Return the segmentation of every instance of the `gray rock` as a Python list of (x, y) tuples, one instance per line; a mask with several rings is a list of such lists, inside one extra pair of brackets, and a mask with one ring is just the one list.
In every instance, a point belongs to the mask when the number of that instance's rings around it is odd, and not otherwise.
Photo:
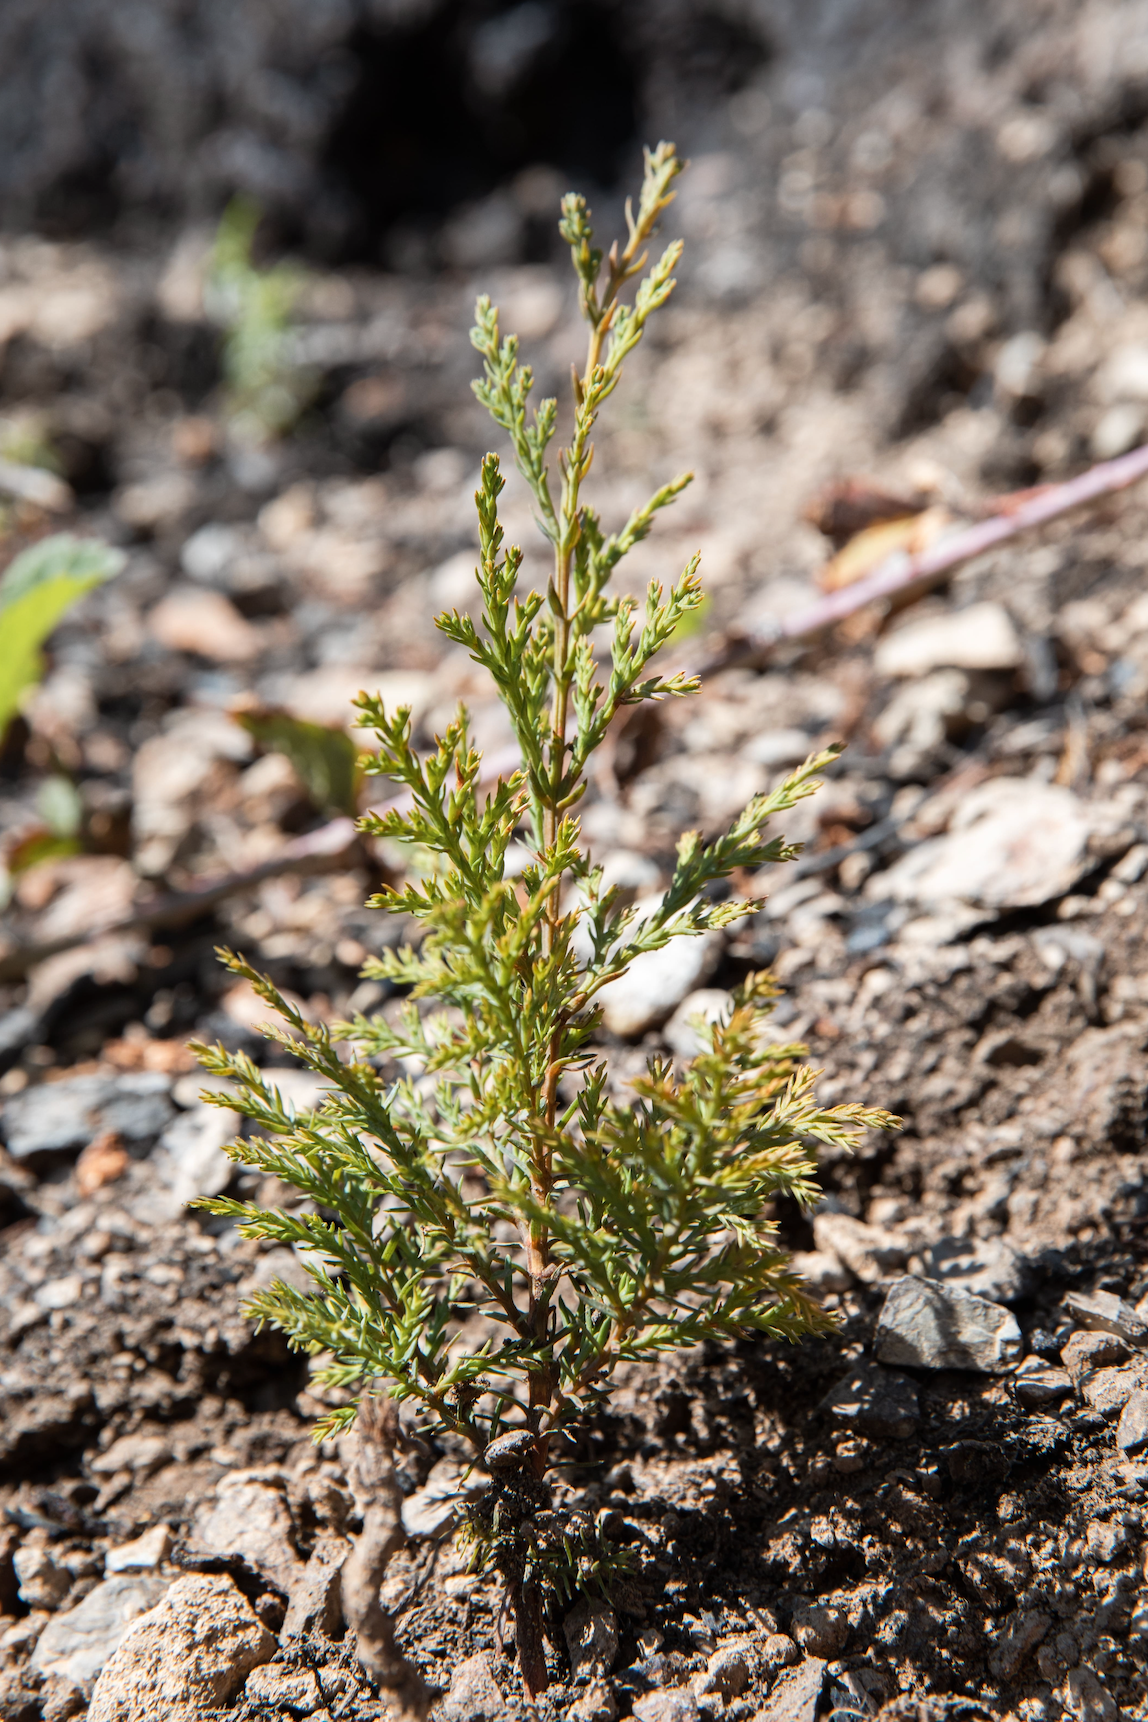
[(773, 1670), (794, 1665), (801, 1660), (799, 1648), (788, 1635), (778, 1632), (768, 1633), (759, 1646), (762, 1660), (766, 1667)]
[(1081, 1331), (1072, 1334), (1061, 1348), (1062, 1363), (1073, 1382), (1078, 1382), (1091, 1372), (1106, 1366), (1122, 1364), (1130, 1358), (1131, 1352), (1126, 1342), (1114, 1334), (1094, 1331)]
[(442, 1703), (442, 1722), (498, 1722), (505, 1709), (503, 1696), (493, 1677), (490, 1657), (483, 1652), (465, 1659), (456, 1667), (448, 1693)]
[(433, 1467), (423, 1487), (404, 1500), (402, 1506), (402, 1523), (408, 1535), (414, 1537), (436, 1538), (444, 1535), (458, 1523), (467, 1500), (482, 1494), (490, 1482), (487, 1475), (448, 1458), (440, 1461)]
[(31, 1608), (53, 1610), (62, 1602), (71, 1586), (71, 1578), (67, 1571), (54, 1562), (48, 1550), (39, 1546), (26, 1544), (16, 1550), (11, 1561), (16, 1576), (18, 1597)]
[(235, 1170), (234, 1164), (223, 1151), (223, 1144), (237, 1136), (241, 1123), (240, 1115), (228, 1108), (200, 1104), (175, 1118), (162, 1133), (153, 1161), (158, 1176), (170, 1188), (173, 1213), (197, 1197), (215, 1196), (224, 1192)]
[(1038, 1358), (1029, 1360), (1018, 1370), (1014, 1380), (1014, 1395), (1018, 1404), (1027, 1409), (1037, 1409), (1056, 1403), (1072, 1390), (1072, 1382), (1067, 1370)]
[(604, 1603), (594, 1603), (583, 1597), (564, 1618), (563, 1628), (569, 1654), (572, 1678), (577, 1681), (603, 1677), (612, 1669), (619, 1645), (618, 1621), (614, 1610)]
[(230, 1579), (222, 1575), (190, 1575), (176, 1580), (158, 1605), (133, 1621), (96, 1680), (87, 1722), (176, 1722), (193, 1722), (230, 1700), (252, 1669), (273, 1659), (277, 1643)]
[(32, 1666), (46, 1676), (63, 1676), (88, 1693), (94, 1680), (122, 1640), (132, 1622), (155, 1606), (167, 1591), (171, 1582), (152, 1573), (127, 1572), (101, 1581), (76, 1607), (54, 1617), (41, 1634), (32, 1657)]
[(566, 1712), (567, 1722), (615, 1722), (618, 1715), (618, 1705), (609, 1684), (603, 1680), (594, 1679), (584, 1688)]
[(136, 1072), (117, 1077), (114, 1091), (100, 1109), (100, 1121), (102, 1129), (114, 1132), (127, 1141), (140, 1142), (159, 1136), (173, 1118), (175, 1111), (170, 1098), (171, 1077), (158, 1072)]
[(169, 1441), (164, 1436), (138, 1431), (113, 1441), (108, 1448), (94, 1456), (89, 1462), (89, 1467), (96, 1476), (112, 1476), (122, 1471), (138, 1472), (146, 1475), (158, 1469), (172, 1458), (172, 1451)]
[(699, 1722), (700, 1712), (695, 1694), (689, 1686), (654, 1690), (633, 1701), (632, 1713), (638, 1722)]
[(926, 1275), (952, 1288), (970, 1292), (994, 1302), (1011, 1303), (1024, 1296), (1033, 1281), (1032, 1264), (1002, 1238), (980, 1239), (944, 1237), (922, 1252)]
[(1119, 1713), (1117, 1704), (1092, 1669), (1082, 1666), (1070, 1670), (1064, 1683), (1063, 1693), (1066, 1710), (1082, 1722), (1114, 1722)]
[(753, 1673), (752, 1647), (749, 1641), (736, 1641), (722, 1645), (709, 1657), (705, 1672), (694, 1681), (695, 1690), (699, 1696), (715, 1693), (727, 1701), (740, 1696), (749, 1688)]
[(214, 1502), (206, 1502), (198, 1510), (192, 1524), (191, 1541), (203, 1551), (217, 1555), (239, 1555), (289, 1595), (303, 1576), (304, 1567), (295, 1549), (291, 1517), (281, 1489), (263, 1472), (237, 1472), (218, 1483)]
[(753, 1722), (815, 1722), (825, 1676), (826, 1664), (821, 1658), (811, 1657), (800, 1665), (782, 1674), (770, 1695), (768, 1702), (756, 1715)]
[(913, 1433), (919, 1420), (917, 1391), (915, 1385), (902, 1375), (875, 1366), (863, 1366), (852, 1371), (833, 1387), (820, 1404), (821, 1412), (836, 1423), (842, 1424), (859, 1434), (879, 1439), (905, 1439)]
[(1090, 1554), (1100, 1564), (1110, 1564), (1118, 1558), (1128, 1546), (1128, 1536), (1125, 1527), (1119, 1522), (1108, 1522), (1092, 1520), (1087, 1527), (1087, 1542)]
[(96, 1111), (115, 1091), (115, 1078), (92, 1074), (34, 1087), (6, 1101), (2, 1115), (4, 1139), (10, 1155), (19, 1161), (37, 1155), (78, 1150), (87, 1143), (101, 1126)]
[(848, 1616), (843, 1608), (805, 1602), (794, 1606), (790, 1630), (792, 1637), (807, 1653), (830, 1661), (841, 1653), (848, 1636)]
[(875, 1353), (882, 1362), (903, 1366), (999, 1373), (1007, 1371), (1020, 1358), (1023, 1340), (1015, 1317), (1004, 1307), (974, 1295), (911, 1276), (905, 1276), (892, 1283), (878, 1320), (875, 1338)]
[(1125, 1407), (1134, 1392), (1145, 1385), (1145, 1371), (1143, 1365), (1101, 1368), (1085, 1373), (1078, 1382), (1078, 1391), (1088, 1408), (1110, 1418)]
[(875, 672), (882, 677), (916, 677), (944, 667), (978, 670), (1011, 670), (1023, 663), (1023, 649), (1012, 619), (1002, 604), (982, 600), (952, 614), (911, 620), (880, 640), (874, 655)]
[(1138, 1453), (1148, 1447), (1148, 1391), (1140, 1388), (1130, 1396), (1125, 1405), (1116, 1430), (1116, 1445), (1125, 1453)]
[(161, 1523), (129, 1542), (110, 1548), (105, 1558), (105, 1572), (109, 1574), (123, 1572), (149, 1571), (158, 1568), (166, 1559), (171, 1550), (172, 1542), (171, 1534), (166, 1524)]
[(1064, 1308), (1078, 1326), (1090, 1331), (1111, 1333), (1133, 1345), (1141, 1346), (1148, 1343), (1148, 1321), (1127, 1301), (1109, 1292), (1100, 1291), (1089, 1294), (1069, 1292), (1063, 1300)]
[(721, 988), (699, 988), (688, 994), (677, 1008), (663, 1030), (664, 1039), (679, 1060), (687, 1061), (695, 1057), (703, 1047), (697, 1028), (698, 1021), (710, 1024), (727, 1021), (732, 1012), (733, 1000), (731, 993)]
[(339, 1635), (342, 1619), (340, 1574), (351, 1545), (347, 1539), (339, 1536), (322, 1536), (316, 1544), (302, 1572), (294, 1582), (289, 1593), (289, 1604), (281, 1635), (284, 1640), (320, 1632), (333, 1639)]
[(287, 1715), (309, 1715), (318, 1710), (322, 1702), (322, 1695), (314, 1672), (308, 1668), (291, 1668), (278, 1664), (265, 1664), (253, 1670), (245, 1682), (243, 1697), (248, 1702), (265, 1706), (271, 1715), (279, 1717)]
[(994, 1637), (989, 1656), (989, 1667), (994, 1676), (1003, 1681), (1012, 1680), (1027, 1657), (1045, 1637), (1052, 1623), (1052, 1617), (1038, 1610), (1018, 1610)]

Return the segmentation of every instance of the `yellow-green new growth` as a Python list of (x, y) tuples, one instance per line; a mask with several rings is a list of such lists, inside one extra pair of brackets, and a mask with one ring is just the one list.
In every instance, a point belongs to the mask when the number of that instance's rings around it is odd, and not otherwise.
[[(559, 453), (557, 496), (546, 464), (558, 407), (549, 399), (528, 415), (531, 375), (487, 299), (479, 300), (473, 340), (485, 367), (475, 391), (507, 433), (554, 557), (547, 593), (516, 594), (522, 551), (503, 545), (498, 457), (484, 458), (478, 494), (480, 620), (453, 611), (437, 625), (492, 675), (521, 746), (522, 770), (488, 788), (462, 712), (425, 754), (416, 750), (410, 713), (361, 696), (362, 721), (379, 740), (368, 767), (406, 787), (408, 809), (366, 818), (364, 830), (430, 851), (436, 865), (374, 900), (419, 924), (418, 943), (371, 960), (363, 971), (408, 994), (401, 1010), (328, 1028), (309, 1022), (239, 958), (228, 958), (285, 1020), (277, 1038), (330, 1085), (319, 1107), (298, 1115), (247, 1058), (204, 1048), (203, 1063), (239, 1086), (228, 1098), (264, 1133), (233, 1148), (235, 1158), (284, 1180), (310, 1199), (310, 1211), (272, 1212), (225, 1198), (204, 1205), (235, 1217), (246, 1234), (301, 1248), (317, 1286), (308, 1294), (279, 1282), (250, 1301), (249, 1312), (282, 1328), (296, 1346), (330, 1357), (319, 1378), (333, 1387), (367, 1384), (413, 1406), (423, 1432), (461, 1435), (497, 1472), (489, 1503), (474, 1519), (479, 1545), (505, 1574), (518, 1619), (519, 1658), (529, 1691), (546, 1684), (542, 1607), (559, 1549), (570, 1545), (587, 1571), (610, 1570), (610, 1554), (545, 1511), (553, 1441), (605, 1393), (619, 1362), (752, 1331), (795, 1338), (830, 1323), (791, 1269), (768, 1214), (777, 1196), (816, 1197), (812, 1143), (843, 1145), (892, 1119), (856, 1106), (819, 1107), (802, 1047), (775, 1044), (762, 1029), (776, 989), (767, 975), (752, 975), (738, 991), (730, 1020), (702, 1032), (702, 1051), (681, 1070), (655, 1059), (628, 1099), (614, 1096), (596, 1036), (600, 991), (647, 951), (730, 924), (755, 907), (735, 897), (716, 902), (706, 886), (797, 852), (763, 828), (811, 792), (836, 748), (813, 758), (710, 843), (686, 833), (667, 889), (653, 913), (622, 907), (583, 847), (574, 811), (586, 788), (586, 768), (622, 706), (693, 691), (690, 679), (651, 671), (651, 661), (701, 601), (695, 557), (669, 591), (652, 582), (643, 608), (608, 591), (612, 571), (689, 479), (665, 485), (613, 535), (583, 499), (596, 417), (649, 319), (672, 292), (677, 243), (643, 276), (646, 246), (682, 166), (667, 144), (647, 154), (644, 188), (623, 249), (596, 252), (584, 200), (568, 196), (562, 210), (589, 335), (585, 368), (574, 375), (572, 439)], [(507, 875), (508, 848), (526, 840), (532, 857), (516, 878)], [(322, 1419), (319, 1435), (349, 1424), (351, 1405)], [(613, 630), (608, 656), (595, 644), (604, 623)], [(641, 276), (631, 304), (619, 295)]]

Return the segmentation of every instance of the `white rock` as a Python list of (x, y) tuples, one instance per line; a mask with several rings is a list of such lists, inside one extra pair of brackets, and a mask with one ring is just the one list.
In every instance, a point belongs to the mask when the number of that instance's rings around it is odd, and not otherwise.
[(1002, 605), (987, 600), (950, 615), (929, 617), (910, 622), (881, 640), (873, 656), (876, 673), (883, 677), (921, 676), (938, 669), (951, 668), (974, 670), (1012, 670), (1023, 662), (1023, 649), (1012, 619)]
[(918, 844), (887, 870), (876, 873), (867, 882), (864, 895), (942, 909), (954, 902), (998, 910), (1040, 905), (1067, 893), (1092, 863), (1087, 851), (1088, 838), (1101, 821), (1066, 788), (1025, 779), (997, 778), (973, 788), (961, 802), (948, 833)]
[(108, 1448), (91, 1459), (88, 1466), (96, 1476), (111, 1476), (124, 1470), (146, 1473), (156, 1470), (172, 1457), (170, 1444), (164, 1437), (138, 1432), (118, 1438)]
[[(149, 1574), (129, 1573), (104, 1579), (76, 1607), (54, 1617), (41, 1634), (32, 1657), (32, 1666), (47, 1677), (64, 1677), (86, 1692), (123, 1638), (132, 1623), (157, 1604), (168, 1589), (170, 1581)], [(166, 1527), (155, 1527), (167, 1536)]]
[(606, 985), (598, 996), (602, 1007), (604, 1024), (610, 1032), (623, 1037), (636, 1037), (669, 1017), (680, 1002), (706, 978), (718, 961), (722, 946), (720, 934), (711, 933), (694, 936), (678, 936), (661, 949), (644, 953), (635, 959), (627, 973)]
[(96, 1681), (86, 1722), (191, 1722), (230, 1700), (252, 1669), (273, 1659), (277, 1643), (228, 1577), (220, 1575), (190, 1575), (176, 1581), (159, 1604), (133, 1622)]
[(128, 1542), (109, 1549), (105, 1557), (105, 1571), (110, 1574), (135, 1570), (150, 1570), (159, 1567), (166, 1559), (172, 1547), (172, 1538), (167, 1525), (159, 1523), (140, 1536)]
[(240, 1555), (288, 1594), (302, 1577), (304, 1567), (294, 1547), (292, 1520), (281, 1489), (265, 1473), (240, 1471), (222, 1479), (217, 1486), (215, 1501), (202, 1503), (192, 1523), (192, 1542), (208, 1553), (219, 1555)]
[(703, 1049), (696, 1025), (699, 1019), (706, 1024), (728, 1021), (733, 1009), (733, 997), (727, 990), (715, 988), (701, 988), (689, 993), (676, 1010), (665, 1027), (664, 1036), (671, 1049), (680, 1060), (687, 1061)]
[(1019, 1326), (1009, 1310), (972, 1294), (906, 1275), (891, 1284), (878, 1320), (875, 1336), (875, 1354), (882, 1363), (920, 1368), (960, 1369), (997, 1374), (1008, 1370), (1021, 1358), (1022, 1340)]
[(448, 1693), (442, 1703), (443, 1722), (498, 1722), (505, 1710), (503, 1696), (493, 1677), (490, 1657), (482, 1652), (462, 1660), (455, 1668)]

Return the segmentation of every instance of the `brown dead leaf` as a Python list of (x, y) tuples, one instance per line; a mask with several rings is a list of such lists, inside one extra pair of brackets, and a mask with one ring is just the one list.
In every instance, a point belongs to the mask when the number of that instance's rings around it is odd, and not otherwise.
[(101, 1187), (118, 1179), (129, 1165), (129, 1157), (117, 1132), (105, 1131), (95, 1137), (81, 1153), (76, 1163), (75, 1175), (76, 1187), (81, 1196), (88, 1197)]
[(871, 525), (856, 534), (823, 566), (818, 575), (818, 583), (825, 591), (835, 591), (853, 584), (870, 574), (890, 556), (899, 551), (911, 556), (919, 554), (931, 546), (950, 525), (953, 517), (944, 505), (936, 505), (921, 512)]

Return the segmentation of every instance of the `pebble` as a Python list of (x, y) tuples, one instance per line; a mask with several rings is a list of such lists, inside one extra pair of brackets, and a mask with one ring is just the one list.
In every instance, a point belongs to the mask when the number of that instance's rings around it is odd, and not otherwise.
[(166, 1524), (157, 1524), (137, 1538), (108, 1550), (105, 1559), (105, 1570), (108, 1574), (138, 1570), (150, 1570), (159, 1567), (167, 1557), (172, 1547), (171, 1534)]
[(1072, 1381), (1067, 1371), (1040, 1358), (1027, 1359), (1014, 1376), (1014, 1395), (1018, 1404), (1027, 1409), (1037, 1409), (1057, 1402), (1072, 1390)]
[(105, 1450), (95, 1455), (89, 1462), (89, 1468), (97, 1476), (112, 1476), (122, 1471), (138, 1472), (146, 1474), (156, 1470), (172, 1458), (171, 1446), (164, 1437), (138, 1432), (117, 1439)]
[(1148, 1447), (1148, 1391), (1142, 1388), (1134, 1392), (1126, 1402), (1116, 1430), (1116, 1445), (1125, 1453), (1138, 1453)]
[(1111, 1564), (1124, 1551), (1128, 1543), (1127, 1532), (1122, 1524), (1093, 1520), (1088, 1524), (1086, 1538), (1090, 1554), (1101, 1564)]
[(263, 641), (259, 629), (246, 620), (227, 596), (211, 587), (184, 586), (175, 588), (152, 609), (147, 618), (147, 627), (152, 636), (170, 651), (191, 654), (221, 663), (244, 662), (258, 655)]
[(990, 601), (977, 602), (953, 614), (912, 621), (881, 639), (874, 654), (874, 669), (879, 677), (917, 677), (938, 669), (1008, 670), (1017, 668), (1023, 660), (1022, 647), (1014, 623), (1003, 605)]
[(266, 1706), (272, 1715), (296, 1714), (309, 1715), (317, 1709), (322, 1696), (315, 1675), (310, 1668), (289, 1668), (278, 1664), (270, 1663), (256, 1668), (249, 1674), (245, 1682), (243, 1696), (247, 1702)]
[(486, 1653), (479, 1653), (461, 1661), (455, 1669), (449, 1690), (442, 1704), (442, 1722), (496, 1722), (504, 1713), (503, 1696), (493, 1677), (491, 1659)]
[(1134, 1392), (1145, 1385), (1145, 1373), (1143, 1365), (1135, 1364), (1123, 1367), (1110, 1367), (1089, 1371), (1081, 1377), (1078, 1383), (1078, 1390), (1088, 1407), (1106, 1417), (1112, 1417), (1125, 1406)]
[(816, 1657), (809, 1657), (800, 1665), (782, 1674), (772, 1691), (766, 1705), (757, 1712), (753, 1722), (815, 1722), (825, 1676), (826, 1662)]
[(1052, 1624), (1052, 1617), (1038, 1610), (1018, 1610), (995, 1636), (989, 1658), (989, 1667), (994, 1676), (1003, 1681), (1012, 1680), (1026, 1658), (1044, 1638)]
[(638, 955), (626, 973), (604, 986), (598, 996), (606, 1030), (621, 1037), (634, 1038), (668, 1019), (685, 997), (699, 987), (717, 963), (722, 947), (721, 934), (675, 937), (663, 948)]
[(482, 1494), (489, 1483), (489, 1477), (455, 1460), (447, 1458), (439, 1461), (432, 1469), (423, 1487), (404, 1499), (401, 1513), (404, 1530), (412, 1537), (436, 1538), (446, 1534), (459, 1521), (465, 1502)]
[(619, 1643), (618, 1621), (614, 1610), (604, 1603), (594, 1603), (583, 1597), (564, 1618), (563, 1629), (569, 1655), (572, 1678), (576, 1681), (605, 1677), (612, 1668), (617, 1655)]
[(1011, 1303), (1024, 1295), (1033, 1278), (1032, 1265), (1003, 1238), (975, 1239), (954, 1236), (941, 1238), (923, 1252), (926, 1276), (953, 1288), (970, 1292), (997, 1303)]
[(841, 1213), (825, 1212), (813, 1216), (813, 1232), (816, 1249), (836, 1256), (863, 1283), (878, 1283), (905, 1266), (909, 1252), (905, 1241), (896, 1234)]
[(693, 1058), (703, 1049), (696, 1025), (699, 1019), (707, 1024), (727, 1021), (732, 1012), (733, 1000), (731, 992), (718, 988), (699, 988), (688, 994), (674, 1012), (663, 1031), (663, 1037), (678, 1059), (684, 1062)]
[(136, 1572), (112, 1576), (99, 1583), (76, 1607), (55, 1616), (41, 1634), (32, 1657), (32, 1666), (46, 1676), (65, 1677), (86, 1691), (123, 1638), (132, 1622), (159, 1603), (171, 1582), (153, 1575)]
[(1118, 1337), (1108, 1333), (1083, 1331), (1072, 1334), (1061, 1350), (1061, 1359), (1068, 1374), (1076, 1382), (1087, 1373), (1101, 1367), (1126, 1362), (1130, 1355), (1129, 1347)]
[(788, 1635), (778, 1632), (768, 1633), (760, 1643), (759, 1650), (763, 1662), (767, 1667), (774, 1669), (791, 1666), (800, 1661), (800, 1653), (796, 1644)]
[(175, 1118), (161, 1134), (153, 1160), (158, 1177), (169, 1187), (172, 1218), (189, 1202), (198, 1197), (217, 1196), (225, 1190), (235, 1171), (234, 1165), (223, 1151), (223, 1144), (237, 1137), (241, 1123), (240, 1115), (228, 1108), (199, 1104)]
[(1118, 1707), (1093, 1670), (1085, 1666), (1070, 1669), (1064, 1683), (1063, 1698), (1065, 1708), (1082, 1722), (1114, 1722), (1118, 1714)]
[(913, 1433), (920, 1418), (916, 1386), (907, 1377), (873, 1366), (864, 1366), (852, 1371), (833, 1387), (821, 1403), (821, 1411), (835, 1422), (844, 1424), (858, 1434), (877, 1438), (905, 1439)]
[(891, 1285), (878, 1320), (875, 1338), (875, 1354), (884, 1363), (936, 1369), (961, 1369), (986, 1373), (1003, 1373), (1019, 1360), (1023, 1342), (1017, 1321), (1008, 1309), (972, 1294), (906, 1275)]
[(610, 1687), (604, 1680), (592, 1680), (569, 1707), (566, 1713), (567, 1722), (615, 1722), (618, 1715), (618, 1704)]
[(640, 1697), (633, 1702), (632, 1713), (638, 1722), (699, 1722), (700, 1712), (693, 1689), (688, 1686), (655, 1690)]
[(173, 1722), (198, 1722), (203, 1714), (228, 1702), (253, 1668), (272, 1660), (277, 1643), (232, 1582), (225, 1575), (189, 1575), (175, 1581), (159, 1604), (133, 1622), (95, 1682), (87, 1722)]
[(741, 1696), (749, 1687), (752, 1677), (751, 1649), (747, 1641), (723, 1644), (709, 1657), (705, 1671), (693, 1681), (695, 1693), (699, 1696), (716, 1693), (726, 1701)]
[(2, 1111), (3, 1136), (9, 1153), (16, 1160), (82, 1148), (99, 1128), (92, 1115), (115, 1091), (115, 1078), (98, 1075), (86, 1075), (34, 1087), (7, 1100)]
[(281, 1634), (284, 1640), (319, 1632), (333, 1640), (340, 1635), (343, 1622), (340, 1578), (342, 1567), (350, 1550), (350, 1542), (342, 1536), (324, 1535), (319, 1538), (301, 1574), (294, 1580), (289, 1591), (289, 1603)]
[(1132, 1305), (1113, 1293), (1101, 1291), (1088, 1294), (1070, 1292), (1064, 1298), (1063, 1307), (1078, 1326), (1087, 1330), (1110, 1333), (1134, 1345), (1148, 1345), (1148, 1322)]
[(805, 1602), (794, 1606), (790, 1630), (792, 1637), (808, 1654), (830, 1660), (838, 1656), (843, 1649), (848, 1636), (848, 1619), (846, 1611), (842, 1608)]
[(52, 1610), (63, 1600), (71, 1586), (71, 1577), (67, 1571), (55, 1563), (47, 1549), (33, 1545), (25, 1545), (14, 1552), (12, 1564), (17, 1582), (17, 1594), (30, 1608)]
[(191, 1540), (202, 1551), (215, 1555), (239, 1555), (289, 1595), (305, 1571), (294, 1546), (292, 1522), (284, 1496), (272, 1480), (263, 1475), (240, 1471), (226, 1477), (217, 1485), (216, 1498), (201, 1505), (192, 1523)]

